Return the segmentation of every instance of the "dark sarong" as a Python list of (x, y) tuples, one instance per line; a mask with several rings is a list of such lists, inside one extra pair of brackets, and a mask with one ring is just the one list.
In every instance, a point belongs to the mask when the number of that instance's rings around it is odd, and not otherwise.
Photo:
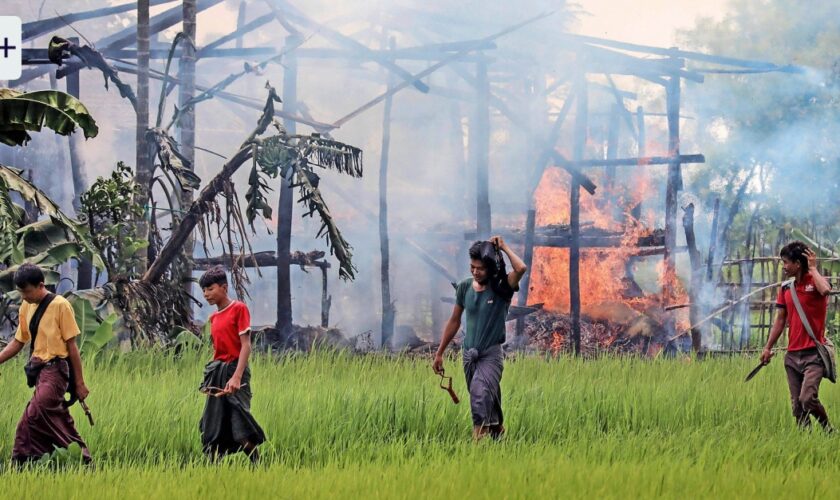
[[(221, 455), (241, 451), (246, 443), (255, 446), (265, 442), (265, 434), (250, 412), (250, 404), (252, 396), (250, 384), (250, 369), (246, 367), (242, 377), (243, 387), (234, 394), (218, 397), (208, 396), (199, 427), (201, 432), (204, 453), (215, 453)], [(235, 372), (237, 363), (225, 363), (217, 359), (206, 365), (201, 388), (211, 387), (224, 388)]]
[(464, 351), (463, 360), (467, 386), (469, 390), (472, 418), (474, 426), (493, 426), (503, 424), (503, 416), (501, 406), (501, 393), (500, 382), (502, 377), (504, 356), (501, 344), (496, 344), (481, 352), (473, 348)]
[(38, 459), (46, 453), (52, 453), (56, 447), (65, 449), (72, 443), (78, 443), (82, 449), (85, 461), (90, 461), (90, 452), (75, 427), (73, 419), (64, 403), (64, 396), (67, 389), (69, 377), (69, 364), (65, 359), (56, 358), (43, 368), (38, 377), (33, 397), (28, 404), (17, 427), (12, 455), (13, 462), (21, 463)]

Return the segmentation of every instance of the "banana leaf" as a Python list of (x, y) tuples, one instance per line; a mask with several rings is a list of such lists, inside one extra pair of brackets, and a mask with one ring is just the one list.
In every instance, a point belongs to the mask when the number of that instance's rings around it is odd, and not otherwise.
[(49, 41), (48, 52), (48, 57), (50, 61), (60, 66), (56, 73), (57, 78), (63, 78), (68, 69), (61, 67), (64, 59), (74, 55), (78, 57), (87, 68), (97, 68), (102, 72), (106, 91), (109, 86), (109, 79), (116, 85), (122, 98), (128, 98), (136, 112), (138, 108), (137, 99), (130, 85), (122, 82), (115, 68), (108, 63), (100, 52), (88, 46), (79, 46), (65, 39), (55, 36)]
[(86, 138), (95, 137), (98, 133), (98, 128), (94, 119), (84, 105), (71, 95), (59, 91), (45, 90), (25, 93), (10, 89), (0, 88), (0, 142), (10, 146), (21, 146), (30, 140), (29, 131), (40, 131), (44, 126), (61, 135), (67, 135), (75, 131), (77, 127), (81, 128)]
[(25, 255), (35, 255), (46, 251), (55, 246), (74, 241), (72, 234), (67, 228), (61, 225), (53, 223), (52, 219), (44, 219), (28, 225), (24, 226), (17, 230), (24, 242)]
[(21, 171), (7, 166), (0, 165), (0, 180), (8, 190), (16, 191), (27, 201), (31, 202), (43, 213), (49, 216), (52, 223), (60, 226), (71, 232), (75, 240), (79, 245), (91, 258), (92, 262), (97, 269), (104, 269), (105, 265), (97, 249), (90, 238), (87, 227), (71, 218), (62, 212), (56, 203), (51, 200), (47, 195), (21, 175)]
[[(119, 319), (118, 313), (112, 313), (96, 326), (91, 332), (89, 327), (92, 326), (89, 321), (85, 326), (89, 328), (80, 335), (80, 354), (88, 358), (95, 356), (111, 342), (117, 338), (115, 331), (115, 325)], [(90, 307), (89, 303), (83, 301), (79, 301), (86, 303)]]
[[(4, 293), (7, 294), (16, 290), (13, 279), (15, 271), (19, 268), (19, 265), (14, 265), (0, 271), (0, 293)], [(61, 277), (59, 273), (51, 269), (42, 268), (45, 278), (45, 285), (57, 285)]]

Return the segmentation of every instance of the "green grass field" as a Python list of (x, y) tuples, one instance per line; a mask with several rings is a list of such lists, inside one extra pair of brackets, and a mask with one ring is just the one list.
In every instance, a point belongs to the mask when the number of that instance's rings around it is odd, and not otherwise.
[[(197, 426), (204, 398), (196, 391), (207, 352), (191, 353), (179, 359), (160, 353), (144, 352), (99, 359), (87, 367), (91, 406), (98, 423), (91, 429), (77, 406), (72, 412), (95, 457), (96, 468), (33, 469), (17, 473), (4, 464), (2, 495), (7, 498), (33, 498), (36, 493), (62, 498), (251, 498), (262, 496), (286, 498), (317, 497), (453, 498), (564, 497), (832, 497), (840, 479), (840, 436), (797, 430), (789, 413), (787, 390), (780, 357), (748, 384), (742, 380), (756, 360), (740, 358), (704, 361), (617, 359), (593, 360), (525, 358), (507, 362), (503, 386), (508, 435), (502, 442), (472, 443), (467, 396), (458, 363), (446, 362), (464, 402), (456, 407), (439, 388), (426, 360), (324, 353), (309, 356), (257, 357), (253, 363), (254, 414), (268, 433), (261, 466), (252, 470), (241, 453), (215, 466), (203, 460)], [(15, 425), (30, 394), (18, 360), (0, 368), (0, 456), (10, 456)], [(821, 397), (830, 414), (840, 417), (840, 392), (827, 381)]]

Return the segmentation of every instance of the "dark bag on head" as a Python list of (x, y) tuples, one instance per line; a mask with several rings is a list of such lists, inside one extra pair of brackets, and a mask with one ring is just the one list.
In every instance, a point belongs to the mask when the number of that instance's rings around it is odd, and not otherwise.
[(30, 358), (24, 367), (24, 371), (27, 379), (27, 385), (30, 387), (35, 387), (40, 371), (44, 368), (45, 364), (43, 361), (39, 362), (33, 362), (33, 354), (39, 326), (41, 320), (47, 308), (55, 297), (54, 293), (48, 293), (41, 301), (38, 306), (29, 323), (30, 341)]
[(483, 241), (480, 247), (480, 256), (485, 265), (491, 264), (493, 269), (487, 269), (490, 273), (490, 285), (495, 294), (500, 296), (506, 301), (510, 301), (515, 291), (509, 285), (507, 279), (507, 273), (505, 263), (500, 251), (496, 245), (490, 241)]
[(488, 270), (493, 277), (495, 277), (504, 269), (504, 262), (499, 251), (493, 243), (489, 241), (483, 241), (480, 246), (480, 258), (486, 265), (492, 263), (493, 268)]
[(833, 383), (836, 383), (837, 377), (837, 367), (836, 363), (835, 346), (827, 336), (825, 343), (820, 343), (815, 335), (808, 319), (802, 307), (795, 290), (795, 280), (790, 280), (788, 284), (793, 302), (804, 328), (812, 340), (816, 345), (819, 355), (825, 368), (824, 377)]

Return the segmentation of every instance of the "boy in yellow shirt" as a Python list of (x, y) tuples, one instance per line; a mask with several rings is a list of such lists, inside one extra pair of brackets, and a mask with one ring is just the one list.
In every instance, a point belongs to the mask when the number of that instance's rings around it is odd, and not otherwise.
[[(43, 272), (36, 265), (24, 264), (15, 272), (14, 281), (23, 299), (19, 312), (19, 324), (15, 337), (0, 353), (0, 365), (18, 354), (30, 342), (30, 359), (25, 368), (29, 385), (36, 389), (18, 424), (12, 455), (13, 462), (20, 464), (35, 460), (59, 447), (66, 448), (73, 442), (80, 444), (86, 462), (90, 462), (90, 453), (75, 427), (74, 422), (65, 403), (65, 393), (71, 388), (80, 400), (84, 400), (90, 393), (84, 383), (81, 360), (74, 338), (80, 334), (71, 305), (64, 297), (50, 293), (45, 287)], [(73, 387), (68, 386), (73, 379)]]

